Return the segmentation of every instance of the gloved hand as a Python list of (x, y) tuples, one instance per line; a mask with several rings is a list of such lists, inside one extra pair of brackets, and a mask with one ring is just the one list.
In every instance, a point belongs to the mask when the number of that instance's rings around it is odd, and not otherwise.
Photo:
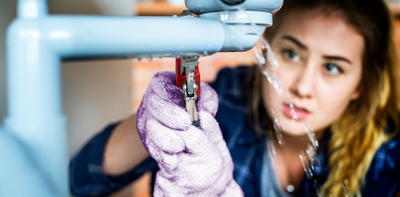
[(137, 119), (137, 127), (141, 140), (148, 152), (157, 162), (160, 169), (156, 176), (156, 181), (154, 191), (154, 196), (202, 196), (206, 197), (221, 196), (233, 197), (238, 196), (243, 196), (243, 192), (233, 178), (233, 163), (229, 151), (223, 138), (218, 124), (214, 117), (217, 111), (218, 105), (218, 97), (214, 90), (206, 83), (201, 82), (202, 92), (197, 101), (198, 113), (200, 124), (200, 128), (191, 125), (191, 117), (185, 109), (184, 96), (183, 90), (175, 85), (175, 72), (160, 72), (154, 75), (146, 92), (138, 110)]

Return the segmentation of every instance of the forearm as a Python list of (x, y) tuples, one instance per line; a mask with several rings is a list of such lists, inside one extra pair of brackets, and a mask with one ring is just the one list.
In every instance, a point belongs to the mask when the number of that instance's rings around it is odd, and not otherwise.
[(111, 176), (115, 176), (123, 174), (128, 172), (137, 166), (150, 156), (149, 155), (143, 145), (138, 134), (136, 126), (136, 113), (130, 117), (119, 124), (113, 131), (105, 146), (104, 155), (102, 166), (104, 174)]

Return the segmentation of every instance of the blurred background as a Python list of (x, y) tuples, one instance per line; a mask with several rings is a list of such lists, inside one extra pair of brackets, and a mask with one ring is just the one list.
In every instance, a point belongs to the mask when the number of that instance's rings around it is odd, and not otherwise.
[[(144, 59), (140, 61), (136, 59), (107, 60), (72, 62), (63, 62), (62, 67), (63, 101), (63, 109), (68, 121), (69, 157), (73, 157), (89, 138), (109, 124), (124, 119), (136, 111), (143, 95), (154, 73), (165, 70), (175, 71), (175, 60), (171, 58), (157, 59), (150, 60)], [(71, 14), (131, 16), (135, 15), (148, 16), (165, 16), (180, 15), (181, 11), (185, 9), (184, 0), (60, 0), (47, 0), (50, 14)], [(3, 119), (7, 113), (5, 41), (6, 30), (8, 25), (16, 15), (16, 0), (0, 0), (0, 7), (0, 125), (4, 124)], [(202, 80), (208, 82), (213, 81), (218, 71), (223, 67), (234, 67), (240, 65), (253, 65), (253, 55), (252, 51), (236, 53), (220, 53), (207, 57), (200, 58), (199, 65)], [(113, 196), (150, 197), (150, 174), (146, 173), (143, 177)], [(400, 49), (400, 1), (388, 0), (389, 6), (396, 20), (396, 39), (397, 45)], [(184, 28), (172, 27), (180, 31), (184, 31)]]

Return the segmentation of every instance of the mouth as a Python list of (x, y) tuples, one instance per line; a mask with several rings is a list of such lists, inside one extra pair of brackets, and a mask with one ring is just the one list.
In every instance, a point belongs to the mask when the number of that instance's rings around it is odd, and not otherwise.
[(292, 119), (295, 120), (303, 120), (307, 118), (310, 114), (310, 113), (307, 109), (297, 106), (293, 104), (288, 103), (284, 103), (283, 108), (283, 112), (287, 117)]

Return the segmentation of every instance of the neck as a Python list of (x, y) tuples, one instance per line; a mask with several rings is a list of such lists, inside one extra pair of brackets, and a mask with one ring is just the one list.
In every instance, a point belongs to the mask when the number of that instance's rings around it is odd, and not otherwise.
[[(275, 132), (271, 132), (271, 140), (274, 152), (273, 157), (273, 161), (275, 168), (275, 173), (283, 191), (287, 191), (290, 193), (296, 192), (298, 190), (299, 186), (305, 175), (304, 171), (304, 167), (299, 155), (306, 150), (308, 144), (311, 143), (309, 138), (307, 134), (301, 135), (291, 135), (282, 131), (283, 144), (279, 145), (277, 136)], [(320, 141), (325, 131), (321, 131), (315, 133), (316, 140)]]
[[(301, 135), (292, 135), (285, 132), (282, 132), (282, 136), (283, 142), (280, 146), (278, 139), (275, 132), (272, 132), (272, 141), (276, 149), (289, 151), (293, 153), (300, 153), (305, 150), (306, 150), (308, 144), (311, 143), (309, 138), (307, 134)], [(316, 140), (319, 142), (326, 130), (316, 131), (315, 134)]]

